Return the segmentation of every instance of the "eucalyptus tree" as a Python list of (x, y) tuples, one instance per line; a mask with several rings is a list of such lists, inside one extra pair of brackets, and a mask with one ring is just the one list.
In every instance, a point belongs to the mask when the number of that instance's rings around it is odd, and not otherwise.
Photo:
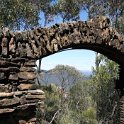
[(63, 22), (73, 20), (78, 20), (79, 19), (80, 7), (77, 1), (75, 0), (67, 0), (69, 1), (65, 0), (58, 0), (56, 6), (57, 11), (60, 16), (62, 17), (63, 21)]
[(112, 61), (103, 56), (104, 55), (97, 54), (96, 57), (96, 66), (93, 70), (92, 82), (94, 86), (92, 93), (92, 96), (95, 102), (96, 102), (97, 118), (99, 122), (104, 123), (113, 123), (111, 122), (118, 124), (119, 122), (119, 116), (117, 112), (118, 112), (118, 93), (115, 89), (115, 82), (118, 78), (118, 65)]
[(52, 11), (51, 8), (51, 2), (54, 0), (35, 0), (37, 1), (31, 0), (0, 0), (0, 26), (8, 27), (15, 30), (22, 30), (31, 28), (39, 25), (39, 20), (41, 19), (40, 17), (40, 13), (42, 12), (47, 15), (49, 12), (49, 15)]
[(75, 68), (71, 66), (65, 65), (57, 65), (53, 70), (52, 68), (52, 72), (56, 77), (59, 82), (60, 86), (64, 91), (69, 91), (67, 90), (71, 88), (69, 87), (71, 87), (75, 84), (82, 80), (84, 76), (83, 75), (82, 73)]

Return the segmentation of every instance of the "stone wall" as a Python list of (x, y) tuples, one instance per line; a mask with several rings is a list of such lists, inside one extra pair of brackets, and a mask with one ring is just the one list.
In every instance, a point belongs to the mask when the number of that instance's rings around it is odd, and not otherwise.
[(36, 120), (35, 115), (36, 109), (36, 105), (39, 104), (40, 104), (41, 107), (43, 107), (43, 103), (45, 96), (44, 97), (44, 92), (41, 90), (35, 89), (33, 85), (35, 84), (36, 77), (36, 73), (34, 68), (33, 68), (35, 65), (35, 60), (30, 60), (22, 58), (1, 58), (0, 63), (0, 106), (0, 124), (26, 124), (26, 122), (32, 122), (32, 124), (35, 124)]
[(21, 32), (11, 32), (8, 28), (4, 28), (0, 30), (0, 124), (23, 124), (27, 123), (27, 124), (31, 122), (35, 124), (36, 122), (35, 114), (36, 108), (36, 104), (40, 104), (41, 108), (44, 106), (43, 103), (45, 97), (43, 91), (35, 89), (33, 85), (35, 84), (36, 80), (36, 72), (34, 68), (36, 60), (52, 54), (69, 48), (76, 49), (90, 49), (101, 53), (105, 55), (109, 58), (124, 66), (124, 36), (119, 34), (116, 30), (110, 27), (110, 20), (106, 17), (98, 17), (85, 22), (80, 22), (82, 21), (77, 22), (57, 24), (49, 28), (38, 28), (27, 31)]
[[(34, 68), (36, 65), (36, 61), (35, 59), (27, 58), (27, 56), (23, 56), (25, 52), (23, 48), (23, 41), (17, 40), (17, 36), (12, 36), (11, 32), (6, 28), (0, 32), (0, 81), (0, 124), (26, 124), (30, 123), (31, 124), (35, 124), (36, 122), (36, 116), (35, 118), (36, 112), (36, 106), (39, 105), (41, 106), (41, 110), (44, 106), (44, 102), (43, 102), (45, 98), (44, 93), (42, 90), (35, 89), (34, 85), (36, 81), (36, 71)], [(19, 46), (20, 43), (22, 47)]]

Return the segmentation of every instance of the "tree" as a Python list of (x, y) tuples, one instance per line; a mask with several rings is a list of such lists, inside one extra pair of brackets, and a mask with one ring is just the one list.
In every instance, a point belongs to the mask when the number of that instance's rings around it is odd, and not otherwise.
[(96, 105), (94, 99), (92, 99), (92, 84), (90, 80), (90, 79), (86, 80), (83, 80), (77, 84), (76, 84), (71, 88), (70, 89), (70, 98), (69, 107), (72, 111), (73, 113), (73, 117), (72, 115), (73, 119), (74, 117), (75, 123), (82, 124), (86, 124), (84, 123), (91, 124), (97, 124), (96, 115)]
[(118, 114), (116, 110), (118, 109), (118, 94), (116, 90), (115, 89), (115, 81), (118, 77), (118, 65), (113, 62), (114, 61), (109, 60), (105, 57), (103, 55), (97, 54), (96, 55), (96, 68), (93, 69), (93, 73), (92, 82), (93, 83), (95, 88), (93, 92), (94, 95), (92, 95), (94, 100), (95, 101), (97, 106), (96, 105), (97, 111), (97, 118), (99, 122), (104, 123), (110, 123), (112, 121), (117, 124), (118, 122), (119, 124), (118, 118)]
[(57, 78), (59, 82), (61, 88), (65, 91), (66, 91), (75, 84), (81, 80), (82, 80), (82, 76), (83, 77), (81, 72), (80, 72), (75, 68), (71, 66), (65, 65), (67, 66), (63, 65), (57, 65), (52, 71), (52, 72)]
[[(96, 115), (96, 108), (95, 103), (92, 98), (92, 88), (91, 81), (85, 80), (83, 74), (81, 73), (73, 67), (61, 65), (58, 65), (53, 69), (48, 72), (50, 72), (54, 74), (60, 83), (62, 83), (62, 85), (61, 87), (57, 87), (57, 85), (51, 84), (45, 86), (46, 96), (47, 97), (45, 103), (47, 105), (46, 110), (45, 119), (49, 122), (57, 124), (65, 124), (63, 123), (72, 124), (76, 124), (74, 123), (81, 124), (97, 124)], [(68, 82), (69, 80), (69, 84)]]
[(21, 0), (8, 0), (4, 1), (2, 0), (0, 3), (1, 8), (0, 9), (0, 18), (1, 26), (8, 27), (11, 29), (18, 30), (26, 29), (30, 27), (38, 25), (39, 13), (39, 12), (38, 8), (37, 8), (35, 3), (32, 4), (32, 2), (28, 0), (29, 1)]
[(79, 19), (80, 7), (78, 3), (78, 1), (72, 0), (67, 0), (69, 1), (65, 0), (58, 0), (56, 6), (55, 5), (57, 13), (57, 14), (61, 16), (63, 20), (63, 22), (73, 20), (78, 20)]
[[(17, 30), (23, 30), (31, 28), (39, 25), (40, 15), (41, 11), (42, 13), (43, 11), (44, 15), (48, 15), (49, 12), (49, 15), (52, 15), (52, 9), (50, 8), (54, 8), (51, 6), (51, 2), (54, 0), (46, 0), (48, 1), (40, 0), (35, 0), (37, 1), (31, 0), (25, 0), (27, 1), (23, 0), (1, 0), (0, 5), (1, 6), (0, 11), (0, 26), (9, 27), (10, 29)], [(45, 16), (46, 20), (45, 21), (47, 20), (48, 16)]]

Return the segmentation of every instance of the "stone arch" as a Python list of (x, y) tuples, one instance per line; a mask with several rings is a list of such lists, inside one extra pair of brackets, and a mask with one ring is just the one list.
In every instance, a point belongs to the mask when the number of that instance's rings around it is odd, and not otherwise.
[[(34, 111), (33, 112), (29, 112), (31, 105), (34, 110), (37, 101), (42, 106), (41, 102), (44, 98), (44, 94), (43, 91), (33, 88), (33, 84), (35, 83), (36, 76), (36, 72), (32, 67), (36, 66), (35, 62), (36, 60), (64, 50), (67, 49), (87, 49), (95, 51), (103, 54), (120, 65), (120, 78), (117, 84), (117, 89), (119, 89), (121, 93), (120, 97), (120, 101), (122, 105), (120, 106), (121, 112), (121, 123), (124, 123), (123, 119), (124, 117), (124, 104), (123, 100), (124, 95), (123, 91), (124, 87), (124, 78), (123, 74), (124, 70), (124, 36), (118, 33), (115, 29), (111, 27), (110, 21), (107, 17), (101, 16), (103, 17), (97, 17), (90, 20), (86, 22), (81, 22), (83, 21), (64, 23), (60, 24), (56, 24), (51, 27), (46, 28), (38, 28), (22, 32), (13, 32), (8, 30), (10, 29), (5, 28), (0, 31), (0, 73), (1, 71), (0, 80), (0, 98), (1, 96), (0, 103), (0, 116), (4, 116), (6, 119), (6, 114), (10, 113), (10, 121), (12, 116), (18, 118), (17, 123), (22, 123), (18, 121), (30, 122), (34, 115)], [(30, 113), (30, 117), (23, 117), (23, 110)], [(22, 112), (21, 116), (19, 114)]]
[(118, 63), (123, 65), (124, 61), (123, 55), (124, 53), (124, 36), (118, 33), (115, 29), (110, 26), (110, 21), (107, 17), (101, 16), (103, 17), (97, 17), (86, 22), (80, 22), (82, 21), (68, 23), (56, 24), (51, 27), (45, 28), (38, 28), (27, 31), (21, 32), (12, 32), (8, 30), (10, 29), (4, 28), (1, 32), (0, 38), (1, 40), (1, 49), (0, 53), (1, 57), (6, 58), (15, 58), (19, 57), (28, 59), (32, 60), (35, 59), (42, 58), (51, 54), (53, 54), (64, 49), (70, 48), (75, 49), (88, 49), (96, 51), (103, 54), (109, 58), (117, 62)]

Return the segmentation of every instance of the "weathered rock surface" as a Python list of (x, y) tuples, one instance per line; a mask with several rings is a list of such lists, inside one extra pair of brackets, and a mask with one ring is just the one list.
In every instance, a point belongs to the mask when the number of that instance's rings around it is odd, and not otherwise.
[(32, 88), (33, 84), (20, 84), (18, 87), (19, 90), (27, 90)]
[[(5, 116), (9, 117), (11, 117), (7, 119), (10, 119), (11, 118), (11, 122), (8, 124), (13, 124), (13, 121), (14, 121), (15, 124), (19, 124), (23, 122), (28, 123), (34, 122), (32, 123), (36, 124), (35, 112), (36, 110), (36, 105), (39, 104), (42, 106), (44, 106), (44, 104), (43, 100), (45, 99), (44, 92), (41, 90), (26, 90), (24, 91), (19, 91), (7, 93), (3, 92), (0, 92), (0, 117), (4, 116), (5, 118)], [(17, 120), (13, 120), (12, 121), (13, 116), (15, 116)], [(6, 121), (4, 122), (0, 120), (0, 121), (2, 124), (6, 124)], [(28, 121), (27, 119), (28, 117)], [(5, 114), (7, 115), (4, 115)]]
[(36, 78), (36, 75), (32, 72), (20, 72), (19, 71), (18, 76), (20, 79), (28, 80), (32, 80)]
[(0, 100), (0, 106), (4, 106), (4, 107), (18, 104), (19, 102), (19, 98), (15, 97), (16, 98), (9, 99), (7, 98)]
[[(32, 88), (35, 83), (36, 75), (36, 70), (32, 67), (35, 67), (35, 61), (33, 60), (29, 61), (25, 58), (6, 58), (2, 57), (1, 59), (0, 57), (0, 124), (23, 124), (21, 123), (28, 124), (36, 124), (36, 120), (35, 116), (36, 106), (37, 104), (41, 104), (41, 106), (44, 106), (44, 103), (43, 103), (45, 96), (44, 97), (44, 92), (41, 90), (35, 90), (34, 87), (32, 91)], [(4, 57), (6, 54), (5, 52)], [(2, 121), (1, 119), (2, 117)]]

